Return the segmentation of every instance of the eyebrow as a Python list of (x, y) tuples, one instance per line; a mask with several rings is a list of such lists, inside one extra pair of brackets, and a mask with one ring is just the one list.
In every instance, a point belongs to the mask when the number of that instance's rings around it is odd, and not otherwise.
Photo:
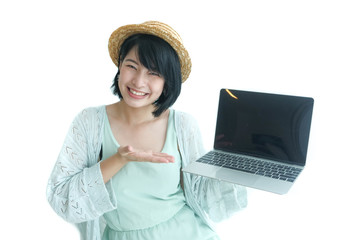
[(132, 59), (125, 59), (124, 62), (128, 62), (126, 61), (132, 62), (138, 65), (139, 65), (139, 63)]

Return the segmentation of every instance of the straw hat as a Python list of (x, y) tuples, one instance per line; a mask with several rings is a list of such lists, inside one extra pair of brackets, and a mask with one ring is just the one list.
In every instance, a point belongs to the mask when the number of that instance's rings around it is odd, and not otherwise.
[(191, 71), (191, 66), (192, 66), (190, 57), (187, 51), (184, 46), (181, 38), (177, 32), (169, 26), (163, 23), (156, 21), (148, 21), (141, 24), (137, 24), (127, 25), (120, 27), (113, 32), (110, 37), (108, 45), (109, 53), (112, 60), (114, 64), (118, 67), (119, 63), (118, 64), (119, 51), (123, 43), (126, 39), (132, 35), (137, 34), (147, 34), (154, 35), (161, 38), (170, 44), (174, 49), (177, 53), (181, 64), (182, 82), (185, 82), (189, 75)]

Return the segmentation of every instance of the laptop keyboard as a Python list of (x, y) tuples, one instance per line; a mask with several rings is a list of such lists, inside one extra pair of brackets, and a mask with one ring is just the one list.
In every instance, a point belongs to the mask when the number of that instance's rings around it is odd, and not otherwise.
[(264, 161), (257, 159), (217, 152), (212, 151), (208, 153), (198, 160), (196, 161), (208, 164), (232, 169), (244, 171), (250, 173), (290, 182), (294, 182), (294, 181), (301, 171), (303, 169), (294, 167), (287, 166), (280, 164)]

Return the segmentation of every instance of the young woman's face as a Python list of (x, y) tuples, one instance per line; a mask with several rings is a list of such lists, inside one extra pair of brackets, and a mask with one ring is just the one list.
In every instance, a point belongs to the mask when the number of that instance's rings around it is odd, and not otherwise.
[(126, 56), (120, 65), (120, 72), (118, 82), (119, 88), (121, 92), (123, 100), (130, 106), (135, 108), (148, 107), (151, 105), (153, 108), (153, 103), (160, 97), (163, 91), (165, 81), (163, 77), (158, 74), (157, 72), (153, 72), (143, 66), (140, 62), (136, 53), (137, 50), (135, 46)]

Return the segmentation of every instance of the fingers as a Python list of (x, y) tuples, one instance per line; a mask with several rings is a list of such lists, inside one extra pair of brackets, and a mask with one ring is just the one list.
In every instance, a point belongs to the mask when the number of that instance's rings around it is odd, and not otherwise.
[(174, 162), (174, 157), (165, 153), (160, 153), (148, 151), (147, 152), (141, 151), (137, 151), (139, 152), (134, 152), (130, 153), (131, 156), (137, 159), (135, 160), (138, 161), (145, 162), (162, 163), (167, 163)]
[(175, 161), (175, 160), (173, 156), (166, 154), (165, 155), (163, 154), (159, 155), (155, 153), (153, 153), (152, 162), (170, 163), (176, 162)]
[(164, 158), (170, 161), (170, 162), (174, 162), (175, 160), (173, 156), (166, 153), (165, 153), (159, 152), (161, 153), (152, 153), (153, 155), (157, 157)]
[(171, 163), (175, 162), (175, 158), (172, 156), (168, 154), (159, 152), (145, 151), (135, 149), (131, 146), (123, 146), (125, 147), (121, 147), (118, 149), (118, 153), (129, 161), (147, 162), (160, 163)]

